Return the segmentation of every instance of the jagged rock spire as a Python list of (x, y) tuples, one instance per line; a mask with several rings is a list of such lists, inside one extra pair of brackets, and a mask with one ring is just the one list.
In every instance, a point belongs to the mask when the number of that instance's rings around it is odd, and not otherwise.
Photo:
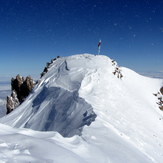
[(7, 102), (6, 106), (7, 110), (7, 114), (11, 112), (12, 111), (23, 102), (30, 93), (32, 90), (34, 86), (34, 82), (32, 78), (29, 76), (28, 76), (25, 78), (21, 76), (19, 74), (15, 77), (17, 78), (12, 78), (11, 81), (11, 89), (12, 91), (11, 96), (7, 96)]

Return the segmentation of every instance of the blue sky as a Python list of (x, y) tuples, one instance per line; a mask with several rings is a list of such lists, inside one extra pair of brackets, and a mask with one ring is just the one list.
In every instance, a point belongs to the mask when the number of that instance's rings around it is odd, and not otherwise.
[(128, 67), (138, 72), (143, 71), (163, 71), (163, 66), (162, 62), (163, 58), (163, 0), (79, 0), (0, 0), (0, 76), (13, 76), (17, 74), (28, 75), (40, 74), (46, 62), (58, 55), (65, 56), (82, 53), (89, 53), (96, 54), (98, 41), (100, 39), (102, 40), (101, 53), (115, 59), (122, 66)]

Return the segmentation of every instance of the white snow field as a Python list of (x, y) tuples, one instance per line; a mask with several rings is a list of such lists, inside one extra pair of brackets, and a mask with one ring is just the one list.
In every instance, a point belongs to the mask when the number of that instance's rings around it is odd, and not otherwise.
[[(41, 163), (63, 163), (67, 162), (72, 163), (163, 163), (163, 111), (160, 110), (157, 103), (159, 99), (152, 93), (158, 93), (163, 84), (163, 80), (144, 77), (127, 68), (120, 67), (108, 57), (99, 55), (83, 54), (60, 58), (53, 62), (47, 73), (41, 78), (31, 94), (28, 97), (20, 106), (8, 115), (0, 119), (0, 163), (6, 162), (11, 163), (24, 162)], [(118, 78), (117, 73), (113, 74), (116, 68), (124, 77)]]

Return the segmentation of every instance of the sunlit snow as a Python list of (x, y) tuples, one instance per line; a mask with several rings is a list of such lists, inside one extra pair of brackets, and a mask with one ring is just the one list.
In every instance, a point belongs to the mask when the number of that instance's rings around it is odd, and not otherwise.
[[(129, 69), (121, 67), (113, 63), (111, 59), (105, 56), (101, 56), (86, 54), (81, 55), (76, 55), (57, 59), (51, 66), (47, 74), (40, 79), (38, 84), (34, 89), (31, 95), (27, 98), (25, 102), (14, 111), (8, 115), (0, 119), (0, 160), (3, 162), (50, 162), (61, 163), (65, 162), (78, 163), (111, 163), (109, 162), (118, 163), (163, 162), (163, 113), (159, 108), (157, 104), (157, 97), (152, 94), (157, 93), (163, 84), (163, 80), (148, 78), (140, 75)], [(117, 67), (121, 72), (123, 77), (119, 78), (113, 73)]]

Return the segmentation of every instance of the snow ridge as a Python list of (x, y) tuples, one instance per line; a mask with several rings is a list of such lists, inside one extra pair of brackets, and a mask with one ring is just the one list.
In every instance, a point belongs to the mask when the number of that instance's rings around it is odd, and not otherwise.
[[(7, 157), (0, 155), (0, 159), (5, 161), (11, 160), (14, 156), (16, 160), (20, 160), (20, 156), (26, 156), (26, 160), (39, 162), (39, 158), (44, 161), (62, 163), (64, 156), (68, 162), (107, 163), (132, 163), (136, 163), (145, 162), (150, 163), (163, 162), (163, 113), (158, 106), (158, 98), (152, 94), (158, 92), (162, 86), (163, 80), (144, 77), (127, 68), (121, 67), (114, 63), (111, 59), (106, 56), (85, 54), (56, 59), (47, 72), (40, 80), (32, 93), (25, 102), (9, 115), (1, 119), (0, 130), (0, 151), (4, 149), (9, 152), (13, 145), (19, 151), (18, 155), (12, 151), (12, 154)], [(42, 144), (46, 147), (50, 147), (53, 151), (46, 151), (38, 144)], [(58, 132), (39, 132), (33, 130), (50, 131), (54, 130)], [(5, 124), (19, 128), (15, 129), (4, 125)], [(26, 140), (26, 142), (19, 142), (18, 138)], [(46, 153), (48, 156), (43, 156), (42, 153)], [(9, 134), (12, 134), (12, 142)], [(34, 142), (34, 147), (31, 143)], [(24, 129), (26, 127), (31, 129)], [(30, 144), (27, 143), (29, 140)]]
[[(68, 65), (66, 59), (58, 59), (51, 67), (48, 73), (42, 78), (40, 82), (35, 89), (33, 94), (17, 109), (22, 111), (21, 115), (17, 112), (9, 117), (10, 124), (15, 127), (23, 127), (41, 131), (55, 131), (59, 132), (62, 136), (66, 137), (70, 137), (76, 135), (81, 135), (82, 130), (83, 126), (88, 125), (88, 126), (95, 120), (96, 116), (91, 105), (86, 102), (83, 98), (79, 97), (78, 91), (80, 87), (80, 82), (84, 76), (79, 73), (74, 73), (74, 75), (70, 75), (73, 71), (69, 71)], [(16, 119), (16, 116), (21, 117)], [(8, 119), (7, 117), (4, 119)]]

